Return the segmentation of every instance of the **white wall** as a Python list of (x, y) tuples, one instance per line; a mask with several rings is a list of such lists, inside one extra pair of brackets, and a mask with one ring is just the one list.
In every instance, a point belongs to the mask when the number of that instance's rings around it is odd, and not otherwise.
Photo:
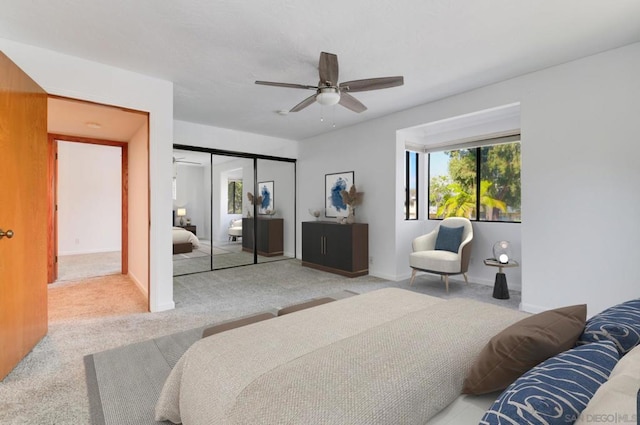
[[(523, 220), (521, 225), (522, 307), (530, 312), (575, 303), (588, 303), (590, 315), (622, 300), (638, 296), (637, 285), (634, 281), (637, 246), (640, 242), (640, 227), (631, 223), (627, 217), (640, 209), (640, 195), (636, 187), (640, 177), (640, 168), (634, 163), (640, 152), (637, 136), (640, 132), (640, 121), (636, 116), (640, 106), (640, 42), (632, 45), (509, 80), (348, 128), (302, 141), (300, 145), (299, 176), (299, 215), (304, 220), (306, 209), (323, 205), (324, 173), (354, 169), (356, 186), (365, 192), (364, 205), (358, 209), (358, 221), (369, 222), (370, 255), (375, 258), (369, 272), (378, 276), (395, 279), (403, 277), (412, 238), (428, 230), (429, 223), (403, 221), (404, 147), (396, 138), (396, 130), (499, 106), (521, 102), (522, 162), (522, 200)], [(494, 236), (481, 236), (495, 224), (478, 226), (481, 237), (487, 241), (498, 240)], [(474, 257), (479, 261), (486, 249), (476, 243)], [(513, 224), (503, 224), (506, 233), (517, 232)]]
[(523, 306), (533, 311), (571, 303), (588, 302), (590, 315), (615, 303), (639, 296), (637, 277), (638, 247), (640, 243), (640, 225), (634, 222), (635, 212), (640, 210), (640, 167), (637, 160), (640, 156), (640, 121), (637, 116), (640, 108), (640, 42), (629, 46), (546, 70), (523, 79), (526, 84), (522, 105), (523, 163), (523, 225), (522, 229), (523, 245)]
[(283, 157), (288, 158), (297, 158), (298, 154), (298, 143), (292, 140), (273, 137), (257, 134), (222, 128), (176, 120), (174, 123), (174, 143), (183, 145), (203, 147), (238, 152), (250, 153)]
[(150, 77), (117, 68), (0, 38), (0, 49), (49, 93), (67, 97), (149, 112), (150, 133), (149, 160), (150, 236), (150, 241), (139, 241), (134, 248), (149, 253), (150, 295), (150, 310), (158, 311), (174, 308), (172, 275), (170, 218), (171, 202), (173, 115), (173, 86), (171, 82)]
[(128, 143), (128, 218), (128, 268), (129, 276), (139, 287), (144, 294), (149, 295), (149, 257), (148, 252), (149, 240), (149, 207), (148, 203), (149, 191), (148, 177), (149, 173), (149, 128), (146, 122), (136, 133)]
[(121, 187), (121, 148), (117, 147), (58, 141), (58, 148), (58, 255), (82, 254), (121, 251), (122, 206)]

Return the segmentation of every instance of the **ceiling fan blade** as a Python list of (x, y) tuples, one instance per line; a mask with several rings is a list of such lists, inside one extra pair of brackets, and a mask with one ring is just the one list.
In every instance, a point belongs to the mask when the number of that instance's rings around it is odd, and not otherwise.
[(292, 83), (281, 83), (277, 82), (259, 81), (255, 81), (255, 84), (271, 86), (282, 87), (292, 88), (305, 89), (317, 90), (319, 88), (315, 86), (304, 85)]
[(328, 82), (329, 82), (331, 86), (337, 86), (338, 82), (339, 73), (338, 68), (338, 62), (337, 55), (325, 52), (321, 52), (319, 62), (319, 68), (320, 86)]
[(316, 101), (316, 94), (310, 96), (295, 106), (289, 111), (291, 112), (297, 112), (307, 107), (312, 104)]
[(360, 113), (367, 110), (367, 107), (354, 97), (343, 91), (340, 95), (340, 99), (339, 104), (355, 112)]
[(366, 91), (382, 89), (400, 86), (404, 84), (404, 80), (403, 76), (395, 76), (393, 77), (386, 77), (366, 79), (344, 82), (340, 84), (340, 90), (352, 92)]

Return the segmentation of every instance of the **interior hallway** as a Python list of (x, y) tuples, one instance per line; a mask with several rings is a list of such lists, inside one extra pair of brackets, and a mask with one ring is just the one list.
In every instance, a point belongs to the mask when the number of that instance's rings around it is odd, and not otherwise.
[(69, 281), (107, 275), (118, 274), (121, 272), (121, 251), (112, 251), (114, 252), (94, 253), (90, 254), (62, 255), (58, 256), (58, 277), (56, 282), (65, 281)]
[(109, 316), (119, 316), (147, 312), (147, 299), (137, 286), (128, 276), (120, 274), (67, 282), (57, 282), (48, 286), (48, 315), (50, 324), (60, 321), (79, 319), (99, 318)]

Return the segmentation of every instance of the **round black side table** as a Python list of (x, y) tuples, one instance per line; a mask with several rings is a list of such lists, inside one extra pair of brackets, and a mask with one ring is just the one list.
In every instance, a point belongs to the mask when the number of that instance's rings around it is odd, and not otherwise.
[(510, 297), (507, 284), (506, 276), (503, 271), (503, 268), (514, 267), (518, 267), (519, 265), (517, 261), (513, 260), (509, 260), (508, 263), (501, 263), (495, 259), (492, 258), (484, 260), (484, 264), (488, 266), (500, 268), (496, 274), (493, 294), (493, 298), (500, 299), (509, 299)]

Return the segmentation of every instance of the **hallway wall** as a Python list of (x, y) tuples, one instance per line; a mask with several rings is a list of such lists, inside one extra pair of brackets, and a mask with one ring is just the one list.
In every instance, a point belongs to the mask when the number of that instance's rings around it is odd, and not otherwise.
[(121, 229), (122, 225), (121, 214), (121, 149), (117, 147), (59, 141), (58, 146), (58, 255), (66, 255), (121, 251)]

